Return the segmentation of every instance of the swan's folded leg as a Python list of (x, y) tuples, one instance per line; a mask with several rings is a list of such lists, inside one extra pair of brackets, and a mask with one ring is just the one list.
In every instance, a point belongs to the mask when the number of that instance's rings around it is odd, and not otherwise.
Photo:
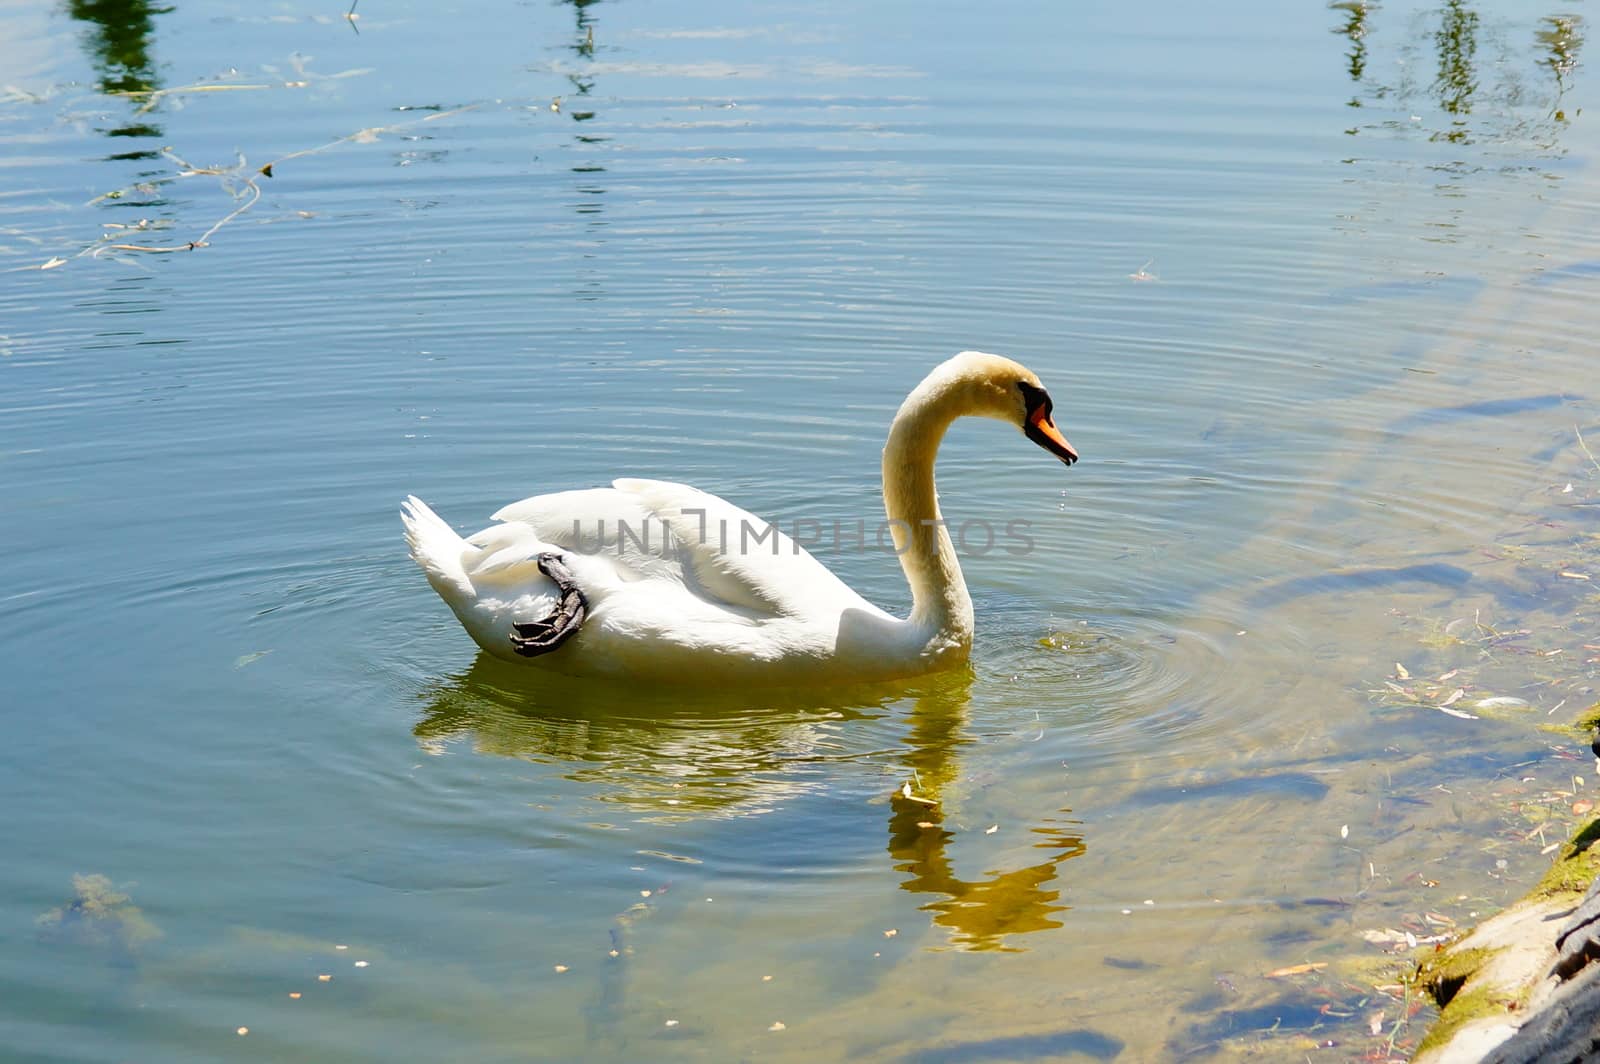
[(510, 638), (514, 651), (521, 656), (532, 657), (553, 652), (578, 632), (587, 614), (588, 602), (577, 584), (573, 573), (556, 553), (541, 553), (536, 558), (537, 566), (560, 590), (561, 596), (554, 611), (546, 618), (529, 622), (512, 622), (514, 631)]

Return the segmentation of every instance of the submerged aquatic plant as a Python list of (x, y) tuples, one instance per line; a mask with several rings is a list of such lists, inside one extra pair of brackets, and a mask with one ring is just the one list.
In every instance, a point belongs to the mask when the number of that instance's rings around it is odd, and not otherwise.
[(123, 892), (119, 891), (107, 876), (100, 874), (77, 875), (72, 876), (74, 897), (65, 904), (41, 914), (36, 921), (42, 932), (81, 944), (114, 949), (127, 949), (160, 937), (162, 933)]

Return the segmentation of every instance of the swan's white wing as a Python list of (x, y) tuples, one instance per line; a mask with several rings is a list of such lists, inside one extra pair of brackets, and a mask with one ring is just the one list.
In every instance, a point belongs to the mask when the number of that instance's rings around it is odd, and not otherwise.
[(466, 546), (461, 553), (461, 565), (475, 587), (501, 587), (530, 581), (542, 584), (547, 582), (537, 566), (537, 555), (550, 549), (535, 530), (523, 524), (508, 523), (491, 526), (465, 539)]
[(728, 601), (757, 603), (775, 612), (796, 615), (837, 611), (849, 607), (872, 609), (840, 579), (778, 528), (717, 496), (680, 483), (629, 478), (613, 481), (617, 492), (637, 500), (640, 507), (670, 529), (673, 539), (685, 548), (687, 559), (700, 583)]
[(567, 551), (608, 560), (623, 580), (664, 580), (679, 583), (702, 595), (761, 613), (791, 614), (869, 607), (829, 570), (781, 531), (717, 496), (678, 483), (621, 478), (612, 487), (561, 492), (528, 498), (508, 505), (492, 516), (494, 520), (530, 527), (537, 539)]
[[(558, 492), (527, 498), (501, 508), (491, 519), (506, 523), (486, 530), (479, 536), (492, 534), (496, 528), (529, 528), (545, 550), (556, 549), (605, 561), (621, 581), (657, 580), (684, 585), (694, 582), (682, 549), (671, 543), (662, 522), (636, 497), (609, 487)], [(765, 610), (765, 603), (729, 599), (739, 605)]]
[(504, 506), (491, 517), (495, 521), (521, 523), (532, 527), (541, 540), (552, 545), (571, 550), (594, 548), (599, 528), (603, 527), (613, 541), (619, 524), (627, 524), (637, 530), (650, 515), (636, 499), (610, 488), (593, 488), (550, 493), (531, 497)]

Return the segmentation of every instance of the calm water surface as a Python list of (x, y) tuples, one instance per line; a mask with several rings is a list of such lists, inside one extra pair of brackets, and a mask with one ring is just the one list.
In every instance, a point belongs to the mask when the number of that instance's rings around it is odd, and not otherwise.
[[(1386, 1053), (1404, 1003), (1380, 993), (1384, 955), (1362, 930), (1439, 928), (1511, 899), (1542, 871), (1547, 840), (1506, 812), (1507, 792), (1569, 780), (1583, 746), (1511, 720), (1384, 705), (1395, 662), (1532, 704), (1540, 721), (1589, 702), (1595, 584), (1600, 498), (1574, 429), (1600, 429), (1594, 361), (1600, 193), (1582, 5), (1480, 2), (1095, 8), (1087, 5), (522, 3), (313, 5), (207, 4), (0, 5), (0, 640), (9, 740), (0, 751), (0, 1044), (27, 1060), (1150, 1060)], [(877, 519), (877, 457), (892, 410), (928, 367), (965, 347), (1007, 352), (1040, 372), (1084, 461), (1070, 472), (989, 422), (953, 431), (939, 469), (947, 514), (1028, 525), (1034, 549), (966, 559), (980, 630), (971, 672), (902, 687), (804, 696), (693, 695), (552, 683), (482, 659), (403, 553), (396, 503), (415, 491), (463, 530), (519, 496), (639, 475), (687, 480), (782, 522)], [(892, 556), (822, 544), (823, 559), (878, 603), (903, 610), (908, 596)], [(1497, 653), (1485, 630), (1523, 634)]]

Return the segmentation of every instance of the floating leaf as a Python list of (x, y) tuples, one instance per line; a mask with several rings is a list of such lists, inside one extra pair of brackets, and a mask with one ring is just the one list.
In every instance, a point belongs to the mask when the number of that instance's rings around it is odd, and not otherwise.
[(1492, 696), (1474, 700), (1469, 703), (1476, 708), (1483, 709), (1510, 708), (1529, 708), (1531, 704), (1520, 698), (1508, 696)]

